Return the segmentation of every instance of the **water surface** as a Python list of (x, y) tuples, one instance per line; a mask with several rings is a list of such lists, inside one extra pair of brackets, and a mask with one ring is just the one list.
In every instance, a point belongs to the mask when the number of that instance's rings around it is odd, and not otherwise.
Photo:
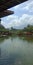
[(0, 38), (0, 65), (33, 65), (33, 37), (7, 37), (5, 38)]

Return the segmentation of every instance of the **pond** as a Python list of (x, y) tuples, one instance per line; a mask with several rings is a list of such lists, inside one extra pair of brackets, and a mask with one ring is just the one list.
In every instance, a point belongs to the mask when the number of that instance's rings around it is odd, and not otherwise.
[(0, 38), (0, 65), (33, 65), (33, 37), (4, 37), (6, 38), (2, 37), (4, 38)]

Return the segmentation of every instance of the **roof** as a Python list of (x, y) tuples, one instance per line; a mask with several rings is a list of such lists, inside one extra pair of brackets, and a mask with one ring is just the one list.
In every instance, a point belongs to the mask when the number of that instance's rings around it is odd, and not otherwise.
[(3, 10), (5, 11), (0, 12), (0, 18), (13, 14), (14, 14), (14, 11), (7, 10)]
[(28, 0), (0, 0), (0, 11), (2, 11), (14, 6), (15, 6)]
[(9, 8), (17, 5), (26, 1), (28, 0), (0, 0), (0, 18), (13, 14), (14, 14), (14, 12), (9, 10), (6, 10)]

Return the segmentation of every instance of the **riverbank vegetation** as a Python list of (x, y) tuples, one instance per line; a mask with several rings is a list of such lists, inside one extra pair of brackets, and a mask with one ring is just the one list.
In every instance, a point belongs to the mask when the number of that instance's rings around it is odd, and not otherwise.
[(33, 25), (29, 25), (26, 27), (23, 28), (25, 29), (16, 29), (12, 27), (10, 28), (12, 29), (8, 29), (6, 28), (2, 25), (0, 25), (0, 36), (11, 35), (16, 35), (20, 36), (25, 35), (33, 35)]
[(11, 31), (13, 34), (21, 36), (22, 35), (33, 35), (33, 25), (29, 25), (26, 27), (23, 28), (25, 29), (14, 29), (12, 26)]

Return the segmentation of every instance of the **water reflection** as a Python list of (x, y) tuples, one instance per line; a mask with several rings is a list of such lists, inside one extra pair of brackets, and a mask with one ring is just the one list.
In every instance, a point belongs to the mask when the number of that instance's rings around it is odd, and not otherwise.
[(4, 40), (9, 38), (9, 36), (5, 36), (7, 37), (0, 37), (0, 43), (4, 42)]
[(19, 37), (20, 39), (21, 40), (29, 42), (33, 42), (33, 36), (22, 36), (24, 37)]
[[(33, 39), (33, 37), (30, 38), (30, 37), (14, 37), (14, 36), (13, 37), (6, 37), (6, 38), (3, 37), (4, 39), (1, 39), (2, 40), (2, 42), (0, 41), (1, 44), (0, 44), (0, 65), (33, 65), (33, 44), (31, 44), (31, 43), (33, 43), (33, 41), (32, 42), (30, 42), (31, 39)], [(30, 44), (29, 43), (30, 43)]]
[(1, 57), (1, 47), (0, 49), (0, 59)]
[(33, 42), (33, 37), (25, 37), (24, 40), (27, 40), (29, 42)]
[[(18, 39), (29, 42), (33, 42), (33, 36), (21, 36), (17, 38), (20, 38)], [(11, 36), (13, 37), (9, 36), (5, 36), (7, 37), (1, 37), (0, 39), (0, 43), (4, 42), (5, 38), (6, 40), (10, 38), (11, 38), (12, 42), (13, 40), (14, 39), (18, 36)]]

